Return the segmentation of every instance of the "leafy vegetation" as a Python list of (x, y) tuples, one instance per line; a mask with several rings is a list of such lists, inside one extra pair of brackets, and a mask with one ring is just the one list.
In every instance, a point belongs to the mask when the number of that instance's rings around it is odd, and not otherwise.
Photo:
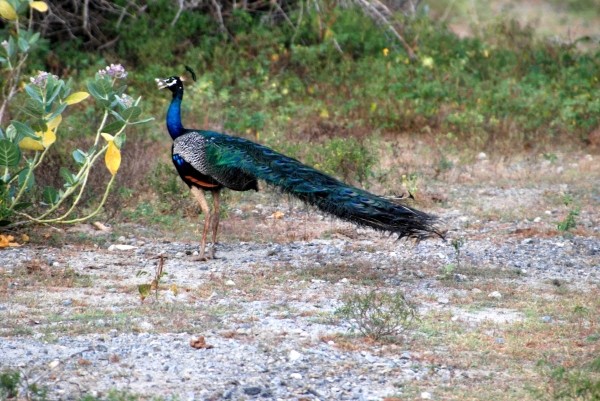
[[(24, 85), (25, 99), (20, 99), (18, 118), (11, 120), (4, 133), (0, 128), (0, 166), (3, 170), (0, 180), (0, 225), (21, 225), (29, 223), (75, 223), (89, 219), (100, 212), (106, 200), (121, 162), (121, 149), (125, 141), (124, 131), (127, 126), (150, 121), (146, 120), (137, 121), (142, 111), (139, 105), (141, 97), (136, 100), (125, 94), (126, 86), (114, 87), (118, 79), (125, 78), (127, 74), (121, 65), (113, 65), (97, 72), (94, 81), (88, 82), (88, 92), (71, 92), (72, 78), (66, 82), (46, 72), (41, 72)], [(72, 154), (77, 171), (74, 175), (67, 167), (60, 167), (60, 175), (65, 181), (62, 190), (48, 185), (42, 190), (35, 187), (35, 171), (42, 168), (44, 159), (57, 139), (57, 131), (67, 107), (81, 102), (89, 97), (90, 93), (96, 100), (96, 106), (101, 110), (102, 116), (97, 128), (93, 145), (87, 152), (80, 149), (75, 150)], [(47, 3), (15, 0), (11, 3), (5, 2), (1, 3), (0, 16), (13, 23), (14, 31), (4, 42), (6, 57), (0, 58), (0, 62), (4, 65), (4, 82), (0, 112), (0, 122), (7, 107), (11, 103), (21, 84), (20, 77), (32, 48), (41, 36), (30, 29), (26, 31), (21, 29), (23, 14), (30, 10), (47, 11)], [(99, 158), (104, 153), (106, 166), (112, 176), (105, 188), (104, 195), (96, 208), (85, 216), (76, 218), (70, 217), (76, 209), (87, 184), (90, 171)], [(42, 204), (45, 208), (26, 213), (25, 209), (32, 209), (37, 204)], [(99, 143), (101, 135), (108, 143), (103, 146)], [(16, 223), (11, 221), (16, 215), (22, 220)], [(30, 152), (29, 157), (23, 151)]]
[(409, 327), (416, 317), (416, 310), (408, 301), (402, 293), (398, 291), (393, 294), (380, 291), (371, 291), (364, 295), (355, 293), (347, 295), (344, 300), (344, 305), (336, 310), (335, 315), (351, 323), (354, 329), (359, 331), (363, 335), (371, 337), (376, 340), (382, 340), (388, 337), (397, 335)]
[(538, 368), (547, 381), (547, 386), (544, 390), (543, 394), (536, 392), (539, 398), (557, 400), (600, 400), (600, 356), (588, 364), (582, 369), (572, 369), (562, 366), (555, 366), (544, 359), (538, 362)]

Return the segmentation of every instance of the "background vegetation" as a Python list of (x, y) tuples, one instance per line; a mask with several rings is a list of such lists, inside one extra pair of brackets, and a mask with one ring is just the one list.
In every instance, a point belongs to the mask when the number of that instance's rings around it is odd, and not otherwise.
[[(384, 5), (375, 0), (355, 2), (207, 2), (163, 0), (91, 0), (87, 2), (52, 2), (49, 13), (34, 13), (32, 30), (42, 32), (42, 43), (31, 53), (24, 79), (40, 69), (74, 81), (74, 87), (84, 87), (84, 79), (110, 63), (121, 63), (127, 68), (134, 98), (142, 94), (156, 121), (133, 130), (123, 154), (123, 165), (117, 181), (118, 192), (107, 206), (108, 218), (115, 217), (127, 202), (138, 202), (131, 194), (146, 194), (149, 187), (176, 205), (177, 196), (185, 197), (186, 192), (167, 165), (168, 140), (162, 123), (170, 96), (155, 89), (154, 78), (183, 73), (186, 64), (198, 71), (198, 83), (188, 83), (183, 117), (187, 126), (221, 130), (257, 140), (348, 181), (365, 186), (387, 179), (379, 162), (379, 153), (395, 136), (407, 135), (426, 141), (441, 149), (436, 170), (449, 168), (448, 153), (466, 150), (484, 151), (500, 154), (520, 152), (544, 153), (556, 146), (573, 149), (597, 146), (600, 108), (598, 77), (600, 70), (596, 37), (588, 35), (566, 38), (543, 36), (530, 25), (510, 18), (515, 12), (483, 13), (482, 6), (491, 11), (499, 5), (489, 1), (470, 7), (468, 1), (428, 2), (395, 1)], [(80, 134), (93, 119), (96, 104), (88, 103), (66, 120), (68, 127), (59, 134), (79, 148), (89, 145)], [(59, 167), (68, 162), (70, 155), (56, 148), (48, 157), (41, 181), (57, 187), (60, 183)], [(584, 10), (599, 10), (594, 0), (574, 0), (566, 4), (549, 4), (567, 15), (579, 15)], [(9, 108), (2, 124), (22, 113), (19, 108)], [(91, 184), (105, 182), (104, 172), (90, 175)], [(4, 36), (11, 34), (6, 24)]]

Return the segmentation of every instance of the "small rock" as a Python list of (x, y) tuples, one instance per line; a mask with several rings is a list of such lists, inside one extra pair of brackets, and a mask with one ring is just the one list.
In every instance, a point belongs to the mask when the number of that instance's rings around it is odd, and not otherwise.
[(481, 294), (482, 292), (483, 291), (477, 288), (474, 288), (470, 291), (474, 294)]
[(125, 242), (126, 240), (125, 236), (121, 236), (119, 237), (118, 237), (117, 241), (120, 242)]
[(534, 223), (538, 223), (542, 221), (541, 217), (536, 217), (533, 221)]
[(289, 357), (290, 361), (294, 361), (299, 359), (302, 358), (302, 354), (296, 351), (297, 350), (292, 350), (291, 352), (290, 350)]
[(244, 387), (243, 392), (247, 395), (257, 395), (261, 393), (261, 388), (257, 386), (252, 386), (248, 387)]
[(226, 286), (234, 286), (236, 285), (234, 281), (232, 280), (227, 280), (225, 283)]
[(290, 377), (294, 379), (300, 380), (302, 379), (302, 375), (299, 373), (294, 373), (290, 374)]
[(105, 346), (101, 344), (95, 346), (96, 351), (103, 352), (108, 352), (108, 348)]
[(495, 341), (495, 343), (500, 344), (505, 344), (505, 340), (502, 338), (496, 338)]
[(401, 353), (400, 359), (409, 360), (411, 360), (411, 357), (409, 352), (405, 351)]
[(104, 319), (98, 319), (95, 323), (96, 326), (98, 327), (102, 327), (106, 325), (106, 323)]
[(449, 299), (444, 297), (439, 297), (437, 300), (437, 302), (443, 304), (447, 304), (449, 303)]
[(547, 209), (544, 213), (547, 215), (552, 215), (552, 212), (548, 210)]
[(130, 245), (123, 245), (119, 244), (117, 245), (112, 245), (109, 247), (109, 251), (114, 250), (119, 250), (124, 251), (136, 249), (137, 247)]
[(495, 291), (489, 294), (488, 295), (489, 298), (500, 299), (502, 298), (502, 295), (497, 291)]
[(175, 258), (183, 258), (185, 255), (185, 253), (183, 252), (178, 252), (175, 254)]
[(140, 330), (147, 331), (151, 330), (154, 328), (153, 324), (152, 324), (148, 322), (144, 321), (145, 322), (141, 322), (138, 326)]
[(462, 274), (455, 274), (455, 281), (459, 282), (463, 282), (468, 280), (467, 276)]
[(421, 399), (432, 399), (432, 394), (428, 392), (422, 392), (421, 395)]
[(562, 174), (564, 171), (564, 167), (562, 166), (558, 166), (560, 167), (557, 167), (556, 171), (558, 174)]
[(481, 152), (476, 156), (477, 160), (483, 160), (487, 159), (487, 156), (485, 152)]
[(65, 300), (60, 303), (64, 306), (71, 306), (73, 303), (73, 301), (69, 299), (67, 300)]
[(542, 317), (542, 321), (545, 323), (551, 323), (553, 319), (552, 318), (552, 317), (547, 315)]

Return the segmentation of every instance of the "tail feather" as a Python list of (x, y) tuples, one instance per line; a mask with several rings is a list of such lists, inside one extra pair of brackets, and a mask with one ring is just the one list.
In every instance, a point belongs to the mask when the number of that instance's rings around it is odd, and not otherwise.
[(348, 185), (328, 175), (307, 166), (294, 159), (276, 152), (266, 147), (244, 139), (215, 133), (204, 133), (208, 137), (207, 156), (212, 176), (219, 180), (227, 181), (234, 171), (240, 171), (265, 181), (270, 185), (274, 186), (306, 203), (314, 206), (322, 211), (359, 225), (373, 228), (380, 231), (397, 234), (399, 238), (407, 237), (421, 240), (435, 235), (444, 238), (435, 225), (437, 218), (400, 203), (393, 203), (381, 197)]

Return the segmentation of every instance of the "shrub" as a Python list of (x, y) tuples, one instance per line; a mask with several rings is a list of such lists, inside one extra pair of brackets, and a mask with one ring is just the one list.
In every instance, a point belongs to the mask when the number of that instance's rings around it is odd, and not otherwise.
[(401, 292), (397, 292), (393, 294), (385, 292), (372, 291), (364, 295), (358, 294), (353, 294), (345, 296), (343, 306), (339, 308), (335, 311), (335, 315), (351, 323), (354, 329), (358, 330), (361, 334), (380, 340), (386, 337), (399, 334), (404, 330), (412, 323), (416, 316), (416, 311)]

